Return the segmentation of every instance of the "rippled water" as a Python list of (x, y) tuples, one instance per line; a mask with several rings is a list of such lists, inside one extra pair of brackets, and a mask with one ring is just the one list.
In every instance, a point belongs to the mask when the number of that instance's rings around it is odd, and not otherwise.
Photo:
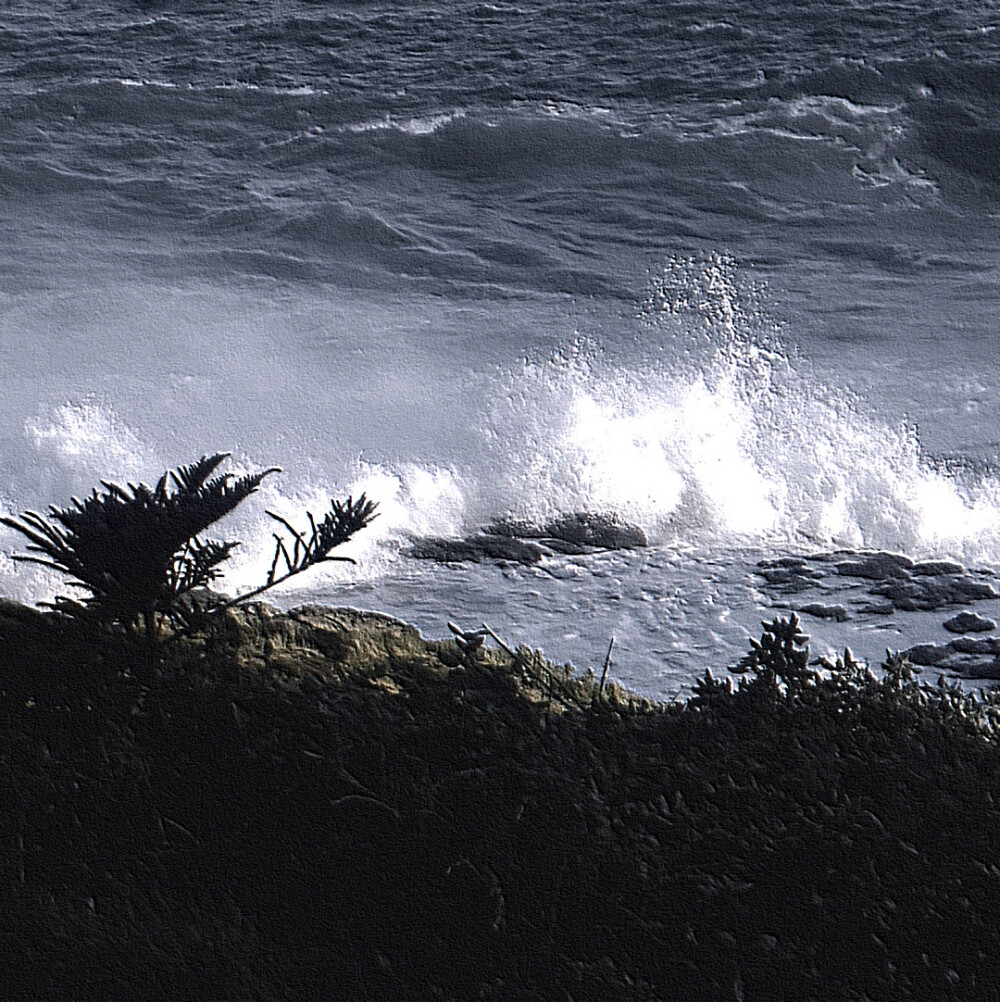
[[(751, 568), (768, 554), (851, 547), (1000, 565), (1000, 499), (996, 479), (1000, 370), (995, 360), (1000, 178), (1000, 32), (992, 4), (743, 5), (700, 3), (216, 4), (6, 5), (0, 20), (0, 505), (9, 512), (63, 501), (107, 477), (149, 479), (206, 451), (230, 448), (244, 466), (280, 463), (285, 469), (229, 530), (247, 541), (226, 586), (247, 585), (269, 560), (264, 506), (290, 513), (366, 488), (384, 513), (357, 549), (360, 568), (305, 583), (305, 594), (388, 606), (441, 634), (445, 617), (492, 618), (558, 657), (597, 662), (614, 632), (639, 681), (729, 658), (772, 605)], [(462, 536), (508, 513), (537, 521), (574, 511), (614, 512), (646, 530), (651, 551), (546, 560), (539, 569), (430, 565), (404, 556), (413, 537)], [(3, 588), (28, 599), (53, 593), (54, 583), (0, 559)], [(901, 613), (870, 629), (903, 644), (932, 625), (899, 627)]]

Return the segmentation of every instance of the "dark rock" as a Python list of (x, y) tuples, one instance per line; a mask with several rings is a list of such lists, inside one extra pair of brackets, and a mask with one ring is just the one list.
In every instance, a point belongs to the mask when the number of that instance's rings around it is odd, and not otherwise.
[(856, 559), (843, 561), (835, 564), (838, 574), (880, 581), (891, 579), (908, 577), (910, 569), (915, 566), (913, 560), (901, 554), (878, 552)]
[(892, 615), (897, 610), (892, 602), (887, 601), (885, 602), (867, 602), (859, 606), (858, 611), (863, 614), (886, 616)]
[(954, 650), (964, 654), (995, 656), (1000, 654), (1000, 638), (994, 637), (975, 638), (971, 637), (960, 637), (950, 642), (949, 646)]
[(497, 536), (539, 540), (556, 549), (557, 543), (568, 544), (575, 547), (594, 547), (604, 549), (632, 549), (648, 547), (648, 539), (642, 528), (623, 521), (615, 515), (580, 512), (560, 516), (540, 526), (520, 521), (510, 520), (496, 522), (485, 529), (486, 533)]
[(844, 622), (851, 618), (850, 614), (844, 606), (840, 605), (827, 606), (820, 603), (811, 603), (800, 607), (799, 611), (822, 619), (835, 620), (838, 622)]
[(545, 551), (536, 544), (512, 537), (487, 534), (475, 534), (464, 539), (454, 539), (438, 537), (427, 537), (416, 542), (409, 550), (409, 555), (417, 559), (425, 559), (448, 563), (466, 561), (479, 563), (486, 559), (515, 562), (528, 565), (539, 563)]
[(565, 541), (557, 538), (549, 537), (542, 537), (537, 541), (546, 548), (556, 553), (569, 556), (587, 555), (596, 552), (597, 547)]
[(935, 606), (928, 604), (926, 593), (918, 583), (910, 581), (900, 581), (881, 584), (871, 589), (871, 594), (878, 595), (888, 598), (896, 609), (911, 611), (922, 608), (934, 608)]
[(936, 593), (947, 598), (950, 604), (961, 604), (963, 597), (967, 601), (973, 601), (1000, 597), (994, 588), (988, 582), (962, 577), (952, 580), (942, 581), (940, 587), (934, 583), (930, 589), (932, 593)]
[(515, 520), (498, 521), (463, 539), (430, 537), (416, 541), (408, 552), (413, 558), (449, 562), (495, 560), (523, 564), (537, 564), (545, 554), (554, 552), (569, 555), (585, 555), (600, 549), (628, 549), (646, 547), (649, 542), (642, 528), (621, 521), (617, 516), (587, 513), (559, 516), (542, 526)]
[(757, 573), (769, 584), (786, 593), (798, 593), (814, 587), (818, 579), (824, 577), (824, 573), (809, 567), (782, 566), (775, 562), (776, 566), (758, 565)]
[(980, 637), (960, 636), (945, 644), (919, 644), (904, 652), (914, 664), (934, 667), (940, 670), (956, 673), (967, 679), (1000, 679), (1000, 636)]
[(854, 550), (844, 549), (839, 549), (832, 551), (823, 551), (810, 554), (807, 558), (810, 562), (819, 563), (837, 563), (847, 559), (856, 559), (865, 555)]
[(996, 629), (996, 623), (990, 619), (969, 611), (964, 611), (943, 623), (944, 628), (951, 632), (958, 634), (985, 632)]
[(950, 561), (940, 560), (938, 561), (923, 561), (916, 564), (912, 567), (910, 571), (912, 575), (934, 576), (956, 574), (961, 574), (965, 573), (965, 568), (960, 564)]
[(757, 566), (763, 569), (776, 568), (786, 568), (804, 570), (809, 566), (806, 558), (802, 557), (793, 557), (787, 556), (783, 557), (759, 562)]
[(627, 549), (644, 548), (648, 546), (648, 539), (642, 528), (623, 522), (612, 516), (579, 513), (571, 516), (565, 516), (548, 525), (546, 535), (571, 543), (596, 546), (608, 549)]
[(997, 681), (1000, 677), (1000, 660), (994, 659), (989, 662), (977, 661), (970, 664), (960, 664), (951, 669), (967, 680), (982, 680)]
[(925, 644), (918, 644), (903, 652), (906, 657), (914, 664), (920, 666), (931, 666), (938, 665), (948, 657), (952, 652), (949, 645), (939, 645), (929, 643)]
[(870, 589), (870, 594), (888, 597), (898, 609), (909, 611), (938, 609), (950, 605), (962, 605), (974, 601), (999, 597), (989, 582), (974, 580), (963, 576), (949, 575), (942, 577), (924, 577), (917, 580), (913, 579), (886, 581)]

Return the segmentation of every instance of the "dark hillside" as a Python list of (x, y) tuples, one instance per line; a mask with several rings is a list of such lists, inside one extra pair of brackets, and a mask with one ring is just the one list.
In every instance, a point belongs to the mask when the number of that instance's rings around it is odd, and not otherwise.
[(706, 682), (690, 704), (660, 705), (551, 665), (530, 651), (462, 650), (453, 641), (425, 642), (412, 628), (378, 615), (309, 606), (284, 615), (265, 605), (230, 611), (216, 634), (151, 646), (136, 638), (86, 642), (48, 616), (8, 602), (0, 605), (0, 863), (5, 899), (0, 922), (0, 995), (5, 999), (576, 999), (991, 999), (1000, 953), (999, 755), (993, 722), (1000, 706), (913, 681), (899, 664), (879, 680), (849, 663), (827, 677), (782, 683), (761, 670), (736, 691)]

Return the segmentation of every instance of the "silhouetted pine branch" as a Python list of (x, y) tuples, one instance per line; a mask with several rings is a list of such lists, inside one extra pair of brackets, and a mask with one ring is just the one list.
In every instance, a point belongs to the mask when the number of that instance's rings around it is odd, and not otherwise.
[(349, 496), (346, 502), (331, 500), (331, 509), (319, 523), (310, 511), (306, 513), (310, 524), (310, 530), (301, 532), (283, 517), (268, 510), (268, 515), (290, 532), (294, 543), (277, 533), (273, 534), (276, 543), (275, 552), (265, 584), (224, 604), (222, 608), (250, 599), (319, 563), (333, 561), (356, 563), (352, 558), (330, 555), (331, 550), (344, 543), (376, 518), (377, 503), (369, 501), (363, 492), (356, 502)]

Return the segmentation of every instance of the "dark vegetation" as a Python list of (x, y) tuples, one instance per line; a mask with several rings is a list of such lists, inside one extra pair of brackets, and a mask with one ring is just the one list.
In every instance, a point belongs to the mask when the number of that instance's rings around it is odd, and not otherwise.
[[(284, 615), (265, 605), (221, 603), (203, 629), (163, 626), (165, 640), (148, 646), (142, 621), (95, 633), (80, 616), (0, 602), (0, 864), (6, 901), (0, 915), (0, 998), (654, 1000), (994, 999), (1000, 950), (999, 699), (919, 681), (911, 664), (890, 654), (878, 675), (846, 653), (833, 662), (812, 662), (795, 616), (768, 624), (741, 664), (740, 684), (705, 673), (688, 702), (658, 703), (549, 663), (535, 651), (488, 648), (487, 631), (454, 629), (454, 640), (427, 643), (411, 628), (380, 615), (305, 606)], [(290, 572), (310, 551), (292, 546), (271, 577)]]
[(310, 534), (300, 532), (281, 516), (268, 512), (294, 538), (294, 544), (275, 533), (276, 551), (265, 584), (229, 602), (205, 590), (221, 574), (219, 566), (240, 543), (200, 539), (198, 535), (228, 514), (258, 489), (265, 476), (281, 471), (275, 467), (235, 479), (231, 474), (212, 476), (229, 453), (217, 453), (163, 474), (155, 489), (141, 483), (125, 487), (105, 481), (82, 501), (74, 496), (70, 508), (50, 507), (50, 518), (33, 511), (0, 520), (27, 538), (29, 553), (15, 555), (14, 560), (38, 564), (63, 573), (86, 595), (82, 599), (60, 596), (46, 604), (63, 617), (74, 618), (94, 630), (143, 631), (149, 641), (156, 641), (163, 627), (208, 626), (210, 613), (257, 595), (323, 561), (349, 560), (329, 553), (371, 522), (377, 506), (362, 495), (357, 501), (331, 502), (331, 509), (319, 524), (309, 512)]

